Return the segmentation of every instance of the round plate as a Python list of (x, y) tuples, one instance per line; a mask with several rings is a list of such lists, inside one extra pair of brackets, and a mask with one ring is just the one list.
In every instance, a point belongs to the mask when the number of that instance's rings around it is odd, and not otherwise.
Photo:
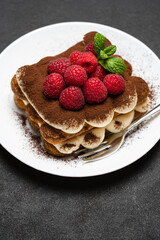
[(28, 124), (25, 124), (25, 120), (16, 106), (13, 100), (13, 94), (11, 90), (10, 83), (11, 79), (18, 68), (24, 65), (32, 64), (46, 56), (52, 56), (65, 50), (82, 39), (84, 34), (91, 31), (97, 31), (106, 36), (111, 42), (117, 46), (117, 53), (132, 64), (134, 75), (139, 76), (146, 80), (155, 96), (152, 99), (152, 107), (160, 102), (160, 89), (158, 88), (160, 76), (160, 62), (156, 55), (145, 45), (141, 42), (128, 34), (114, 28), (99, 24), (82, 22), (67, 22), (44, 27), (31, 32), (23, 36), (14, 42), (3, 51), (0, 56), (0, 63), (1, 89), (4, 93), (0, 95), (1, 110), (0, 127), (0, 138), (2, 146), (15, 157), (24, 163), (36, 169), (52, 174), (71, 177), (82, 177), (99, 175), (111, 172), (122, 168), (132, 163), (141, 157), (153, 147), (159, 139), (160, 133), (157, 129), (159, 129), (159, 124), (160, 116), (157, 116), (142, 124), (137, 130), (132, 132), (126, 139), (121, 149), (116, 153), (107, 158), (93, 163), (86, 164), (81, 160), (74, 159), (65, 161), (46, 154), (39, 144), (39, 139), (31, 129)]

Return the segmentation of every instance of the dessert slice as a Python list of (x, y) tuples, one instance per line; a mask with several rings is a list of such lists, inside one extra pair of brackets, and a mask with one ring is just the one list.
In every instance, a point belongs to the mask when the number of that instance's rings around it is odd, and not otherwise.
[(48, 153), (55, 155), (62, 156), (72, 153), (82, 146), (86, 148), (96, 148), (104, 139), (106, 134), (109, 132), (115, 133), (121, 131), (129, 125), (138, 116), (148, 110), (149, 106), (149, 100), (148, 96), (149, 92), (148, 85), (142, 78), (131, 76), (133, 70), (129, 62), (114, 54), (116, 46), (111, 45), (110, 41), (100, 34), (95, 32), (90, 32), (85, 35), (83, 40), (57, 56), (44, 58), (35, 64), (24, 66), (18, 69), (16, 74), (11, 81), (11, 86), (14, 93), (14, 98), (16, 105), (26, 113), (30, 124), (33, 129), (41, 134), (44, 147)]

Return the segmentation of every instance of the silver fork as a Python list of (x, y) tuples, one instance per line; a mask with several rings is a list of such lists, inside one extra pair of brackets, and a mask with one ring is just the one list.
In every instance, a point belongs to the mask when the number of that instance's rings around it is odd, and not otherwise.
[(122, 131), (121, 132), (109, 135), (109, 136), (105, 141), (101, 143), (101, 145), (94, 149), (81, 149), (75, 152), (76, 157), (78, 155), (79, 158), (83, 158), (83, 159), (85, 162), (86, 163), (97, 161), (116, 152), (121, 147), (128, 132), (145, 120), (155, 114), (159, 112), (160, 112), (160, 104), (155, 107), (155, 108), (143, 115), (140, 119), (136, 120), (128, 127)]

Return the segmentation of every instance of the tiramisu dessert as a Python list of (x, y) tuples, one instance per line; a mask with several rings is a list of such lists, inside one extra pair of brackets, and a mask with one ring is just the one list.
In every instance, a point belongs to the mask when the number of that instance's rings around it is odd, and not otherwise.
[(122, 58), (124, 56), (115, 55), (116, 50), (116, 46), (111, 44), (111, 42), (101, 34), (96, 32), (88, 32), (82, 40), (64, 52), (54, 57), (46, 57), (42, 59), (36, 64), (24, 66), (18, 69), (11, 82), (11, 86), (14, 93), (14, 100), (18, 108), (25, 111), (31, 126), (34, 130), (40, 132), (44, 147), (48, 153), (58, 156), (64, 156), (72, 153), (82, 147), (92, 149), (100, 145), (108, 132), (115, 133), (119, 132), (130, 125), (135, 118), (149, 109), (149, 91), (147, 83), (141, 77), (132, 76), (132, 65)]

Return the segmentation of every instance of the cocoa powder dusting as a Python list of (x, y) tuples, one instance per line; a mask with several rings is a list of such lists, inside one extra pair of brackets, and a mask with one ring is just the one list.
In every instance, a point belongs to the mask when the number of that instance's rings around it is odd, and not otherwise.
[(95, 135), (91, 132), (89, 133), (87, 133), (84, 138), (84, 141), (90, 144), (97, 142), (100, 138)]
[(24, 128), (26, 125), (26, 123), (27, 117), (22, 114), (21, 114), (17, 112), (16, 113), (17, 115), (19, 120)]
[(138, 104), (143, 102), (146, 97), (147, 97), (149, 93), (149, 89), (148, 85), (142, 78), (134, 76), (131, 76), (133, 77), (129, 77), (131, 78), (129, 79), (133, 81), (135, 85), (138, 98)]
[(45, 157), (50, 157), (50, 156), (43, 148), (41, 142), (42, 144), (41, 137), (40, 135), (33, 134), (30, 129), (27, 128), (27, 117), (24, 115), (17, 112), (15, 112), (18, 118), (18, 120), (20, 123), (24, 131), (24, 134), (29, 137), (29, 143), (31, 147), (31, 149), (37, 153), (38, 155), (47, 156)]
[(116, 120), (114, 124), (115, 128), (120, 128), (122, 124), (122, 122)]
[(67, 149), (65, 148), (70, 149), (73, 147), (77, 145), (74, 144), (67, 143), (61, 146), (63, 147), (60, 148)]
[[(112, 96), (108, 96), (106, 100), (102, 103), (93, 105), (85, 104), (84, 108), (78, 111), (73, 111), (67, 110), (61, 107), (58, 100), (49, 99), (43, 95), (43, 82), (45, 78), (48, 74), (47, 70), (47, 66), (50, 61), (56, 59), (60, 57), (68, 57), (74, 50), (83, 52), (85, 47), (88, 43), (93, 41), (96, 32), (90, 32), (85, 35), (83, 41), (81, 41), (62, 53), (56, 56), (52, 57), (48, 57), (41, 59), (38, 63), (28, 66), (24, 66), (23, 69), (24, 74), (21, 77), (20, 86), (26, 94), (36, 109), (39, 114), (40, 112), (49, 123), (55, 124), (64, 125), (68, 127), (73, 127), (78, 126), (83, 123), (85, 119), (89, 121), (94, 119), (96, 122), (102, 121), (106, 118), (108, 114), (112, 111), (113, 107), (120, 106), (122, 103), (125, 104), (132, 100), (128, 98), (129, 93), (132, 97), (134, 90), (134, 83), (126, 84), (126, 88), (123, 94), (114, 98), (112, 104)], [(126, 79), (131, 73), (131, 65), (125, 60), (126, 68)], [(106, 38), (106, 45), (108, 46), (112, 43)]]
[[(130, 76), (132, 72), (132, 68), (131, 64), (125, 61), (126, 67), (126, 71), (123, 76), (126, 84), (125, 89), (123, 93), (115, 97), (110, 95), (103, 103), (93, 105), (85, 104), (84, 108), (78, 111), (73, 111), (67, 110), (61, 107), (58, 100), (49, 99), (44, 96), (43, 91), (43, 82), (46, 76), (48, 75), (47, 68), (48, 63), (52, 60), (61, 57), (67, 57), (74, 51), (84, 51), (84, 48), (88, 43), (93, 41), (96, 32), (90, 32), (85, 35), (83, 41), (76, 44), (70, 48), (66, 51), (56, 56), (52, 57), (47, 57), (42, 59), (37, 63), (30, 66), (24, 66), (23, 69), (24, 73), (21, 77), (20, 86), (27, 95), (31, 102), (37, 110), (37, 112), (42, 114), (50, 123), (56, 124), (67, 125), (68, 127), (77, 126), (82, 123), (83, 123), (84, 119), (89, 120), (95, 120), (100, 121), (105, 119), (107, 115), (111, 112), (114, 107), (119, 107), (123, 105), (129, 105), (135, 95), (135, 89), (138, 96), (138, 103), (143, 102), (144, 99), (149, 95), (152, 104), (155, 100), (155, 93), (154, 88), (152, 85), (149, 90), (146, 82), (141, 78), (134, 76)], [(43, 148), (41, 144), (41, 137), (30, 132), (26, 125), (26, 116), (21, 114), (17, 113), (18, 118), (21, 123), (25, 133), (29, 137), (29, 141), (33, 150), (42, 155), (50, 156)], [(91, 143), (99, 140), (99, 138), (91, 133), (85, 134), (85, 141)], [(116, 125), (120, 127), (120, 121), (115, 121)], [(109, 46), (111, 44), (109, 40), (106, 40), (106, 44)], [(65, 146), (68, 147), (74, 147), (72, 146)]]
[(156, 99), (157, 97), (156, 90), (159, 89), (160, 89), (160, 85), (159, 84), (156, 88), (158, 89), (156, 89), (155, 90), (155, 86), (153, 84), (149, 86), (149, 97), (151, 104), (151, 108), (153, 108), (156, 104)]
[[(22, 128), (24, 132), (24, 134), (28, 139), (29, 144), (32, 151), (36, 152), (36, 154), (40, 156), (44, 156), (46, 158), (50, 158), (58, 161), (60, 160), (66, 163), (68, 163), (72, 160), (73, 163), (74, 161), (74, 164), (77, 164), (77, 158), (74, 156), (68, 156), (64, 158), (63, 157), (53, 156), (46, 152), (44, 148), (43, 147), (42, 140), (40, 134), (34, 133), (33, 134), (31, 129), (27, 127), (27, 121), (28, 121), (26, 116), (15, 111), (15, 113)], [(67, 144), (69, 148), (72, 144)]]

